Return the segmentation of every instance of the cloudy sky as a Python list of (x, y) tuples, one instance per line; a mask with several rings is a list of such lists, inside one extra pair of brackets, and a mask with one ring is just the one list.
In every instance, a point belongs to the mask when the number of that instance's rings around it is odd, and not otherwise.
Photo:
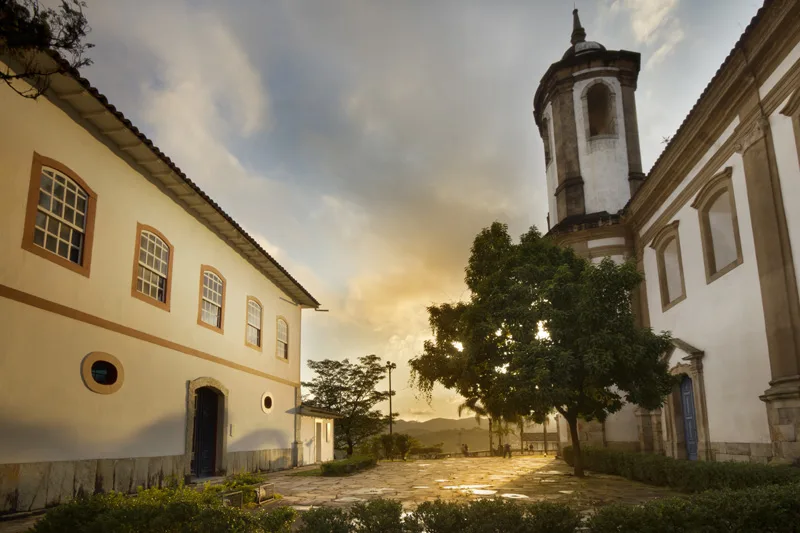
[[(88, 0), (93, 62), (83, 73), (191, 177), (269, 250), (330, 312), (304, 314), (302, 349), (304, 359), (347, 358), (373, 353), (397, 363), (395, 410), (408, 419), (457, 416), (458, 397), (442, 389), (428, 406), (408, 385), (407, 361), (420, 351), (428, 332), (426, 306), (464, 297), (463, 271), (473, 235), (496, 219), (508, 223), (514, 235), (533, 225), (546, 228), (547, 207), (542, 146), (532, 119), (532, 98), (542, 74), (569, 46), (573, 0)], [(643, 159), (647, 170), (663, 148), (662, 138), (672, 135), (760, 5), (758, 0), (576, 0), (588, 38), (612, 48), (643, 53), (637, 100)], [(303, 379), (312, 377), (304, 366)]]

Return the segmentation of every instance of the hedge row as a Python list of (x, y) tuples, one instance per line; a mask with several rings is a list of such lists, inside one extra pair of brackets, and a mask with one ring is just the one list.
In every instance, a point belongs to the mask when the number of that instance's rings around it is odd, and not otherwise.
[(655, 500), (639, 506), (616, 504), (601, 508), (588, 522), (590, 533), (615, 533), (626, 532), (649, 533), (681, 533), (685, 532), (722, 533), (783, 533), (800, 531), (800, 484), (789, 484), (757, 487), (738, 491), (711, 491), (688, 498), (678, 497)]
[(296, 517), (296, 512), (287, 506), (270, 512), (264, 511), (249, 512), (238, 508), (224, 507), (216, 491), (212, 490), (198, 491), (181, 486), (176, 488), (140, 490), (134, 498), (115, 492), (80, 498), (51, 509), (33, 528), (32, 533), (154, 533), (288, 533)]
[(376, 466), (378, 460), (374, 457), (366, 456), (354, 456), (346, 459), (324, 463), (321, 464), (322, 476), (344, 476), (358, 471)]
[(580, 524), (580, 515), (566, 505), (545, 502), (523, 505), (499, 499), (474, 501), (466, 503), (446, 502), (439, 500), (420, 504), (413, 513), (404, 513), (400, 502), (383, 499), (378, 499), (354, 505), (348, 509), (328, 507), (315, 508), (301, 515), (299, 533), (492, 533), (573, 533)]
[[(659, 455), (582, 447), (584, 468), (595, 472), (616, 475), (649, 484), (670, 487), (683, 492), (694, 493), (708, 490), (731, 489), (740, 489), (775, 484), (784, 484), (800, 482), (800, 468), (789, 466), (774, 466), (746, 463), (678, 460)], [(565, 446), (562, 451), (565, 461), (572, 466), (574, 462), (574, 454), (571, 446)]]

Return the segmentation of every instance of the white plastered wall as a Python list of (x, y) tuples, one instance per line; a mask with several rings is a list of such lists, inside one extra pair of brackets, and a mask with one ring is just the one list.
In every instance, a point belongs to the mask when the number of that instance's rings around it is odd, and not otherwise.
[[(621, 87), (619, 81), (612, 77), (599, 77), (576, 82), (573, 89), (573, 95), (581, 176), (584, 182), (584, 198), (586, 213), (603, 212), (616, 213), (625, 206), (630, 197), (630, 186), (628, 180), (628, 164)], [(616, 123), (617, 133), (616, 138), (606, 138), (587, 141), (586, 120), (584, 105), (583, 94), (588, 85), (595, 83), (599, 80), (607, 85), (615, 95)]]
[(788, 104), (788, 100), (780, 104), (769, 120), (781, 185), (781, 191), (784, 204), (790, 242), (795, 264), (795, 273), (798, 278), (798, 283), (800, 286), (800, 269), (797, 264), (797, 260), (800, 256), (800, 166), (792, 118), (779, 113)]
[(548, 199), (549, 217), (551, 227), (557, 224), (558, 220), (557, 203), (555, 195), (555, 191), (558, 185), (557, 168), (555, 144), (555, 138), (552, 113), (552, 104), (548, 103), (543, 114), (543, 118), (547, 121), (547, 125), (549, 132), (549, 138), (551, 159), (550, 164), (546, 166), (546, 174)]
[[(733, 168), (732, 179), (744, 263), (707, 285), (701, 241), (698, 211), (691, 207), (692, 197), (683, 205), (671, 221), (678, 220), (686, 299), (664, 312), (661, 308), (656, 253), (648, 244), (644, 243), (644, 262), (651, 326), (655, 332), (670, 331), (672, 335), (704, 351), (703, 366), (711, 442), (770, 443), (765, 407), (759, 397), (768, 386), (770, 375), (765, 328), (742, 160), (740, 154), (735, 154), (718, 169)], [(689, 182), (686, 178), (672, 196), (676, 196)]]
[[(299, 384), (300, 377), (300, 308), (282, 299), (289, 297), (231, 248), (45, 97), (35, 101), (21, 98), (6, 87), (0, 85), (0, 184), (2, 188), (0, 217), (4, 230), (0, 235), (0, 284)], [(244, 420), (229, 441), (228, 451), (286, 447), (292, 424), (262, 417), (259, 400), (266, 389), (273, 390), (278, 406), (294, 404), (293, 387), (141, 342), (96, 328), (69, 319), (51, 332), (44, 326), (53, 316), (2, 300), (4, 351), (0, 360), (0, 413), (14, 422), (80, 428), (80, 440), (97, 444), (73, 448), (76, 458), (114, 456), (144, 456), (183, 452), (186, 381), (204, 376), (217, 377), (231, 391), (230, 420)], [(64, 164), (86, 181), (98, 196), (91, 273), (89, 279), (21, 249), (21, 245), (33, 151)], [(175, 248), (170, 313), (130, 296), (137, 221), (161, 230)], [(119, 392), (105, 397), (89, 392), (80, 382), (79, 360), (91, 351), (106, 351), (119, 358), (132, 377)], [(218, 269), (227, 279), (223, 335), (197, 325), (200, 265), (206, 263)], [(255, 295), (263, 305), (263, 352), (245, 346), (246, 296)], [(17, 451), (2, 447), (0, 462), (69, 459), (66, 453), (35, 453), (44, 445), (19, 439)], [(276, 316), (284, 316), (289, 324), (290, 346), (288, 363), (275, 357)], [(41, 371), (69, 385), (40, 387), (24, 377), (33, 370)], [(126, 442), (124, 436), (149, 426), (158, 427), (161, 438)], [(275, 435), (249, 440), (244, 435), (257, 430)], [(135, 380), (136, 372), (146, 372), (152, 380)], [(177, 425), (166, 429), (164, 420), (173, 420)], [(69, 392), (74, 384), (79, 384), (79, 391)], [(252, 404), (243, 399), (252, 393)]]
[[(202, 376), (215, 378), (228, 389), (227, 452), (290, 448), (294, 438), (294, 388), (246, 373), (6, 299), (0, 299), (0, 374), (3, 383), (0, 389), (0, 463), (11, 463), (179, 455), (185, 453), (187, 382)], [(124, 373), (123, 384), (117, 392), (107, 395), (94, 393), (85, 386), (81, 377), (81, 360), (93, 350), (112, 353), (121, 362)], [(261, 397), (268, 392), (273, 397), (273, 407), (268, 414), (261, 409)]]

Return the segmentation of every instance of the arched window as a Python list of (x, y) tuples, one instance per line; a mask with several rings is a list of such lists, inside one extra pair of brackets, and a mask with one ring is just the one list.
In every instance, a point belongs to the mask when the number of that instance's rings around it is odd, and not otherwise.
[(588, 138), (599, 136), (611, 136), (616, 135), (616, 110), (615, 95), (605, 83), (597, 82), (590, 86), (585, 94), (585, 102)]
[(550, 121), (545, 117), (542, 122), (541, 134), (544, 147), (545, 163), (547, 167), (550, 163), (552, 158), (551, 151), (550, 138), (549, 123)]
[(137, 233), (131, 296), (169, 311), (173, 249), (168, 240), (159, 232), (155, 228), (141, 224), (137, 224)]
[(252, 296), (247, 298), (247, 313), (246, 336), (245, 340), (246, 345), (256, 349), (260, 351), (262, 346), (262, 315), (263, 308), (258, 299)]
[(89, 276), (96, 202), (96, 195), (80, 177), (65, 166), (51, 159), (34, 154), (29, 192), (23, 248), (33, 253), (85, 276)]
[(659, 285), (663, 312), (685, 299), (685, 288), (677, 220), (664, 228), (656, 235), (651, 246), (656, 251)]
[(276, 357), (283, 360), (288, 361), (289, 355), (289, 343), (288, 324), (284, 318), (280, 317), (277, 320), (276, 353)]
[(207, 265), (201, 266), (200, 292), (198, 319), (199, 324), (219, 332), (223, 333), (224, 319), (225, 280), (219, 271)]
[(707, 278), (707, 284), (715, 280), (742, 263), (742, 256), (735, 202), (731, 178), (732, 170), (730, 167), (711, 179), (698, 194), (692, 206), (698, 209)]

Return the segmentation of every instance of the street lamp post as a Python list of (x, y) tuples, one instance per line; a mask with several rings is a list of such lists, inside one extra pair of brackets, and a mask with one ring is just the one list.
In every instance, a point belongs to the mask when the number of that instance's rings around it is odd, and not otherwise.
[(391, 373), (393, 369), (396, 369), (397, 365), (391, 362), (387, 362), (386, 367), (388, 371), (389, 385), (389, 434), (392, 435), (393, 431), (393, 421), (392, 400), (393, 390), (392, 392), (391, 377)]

